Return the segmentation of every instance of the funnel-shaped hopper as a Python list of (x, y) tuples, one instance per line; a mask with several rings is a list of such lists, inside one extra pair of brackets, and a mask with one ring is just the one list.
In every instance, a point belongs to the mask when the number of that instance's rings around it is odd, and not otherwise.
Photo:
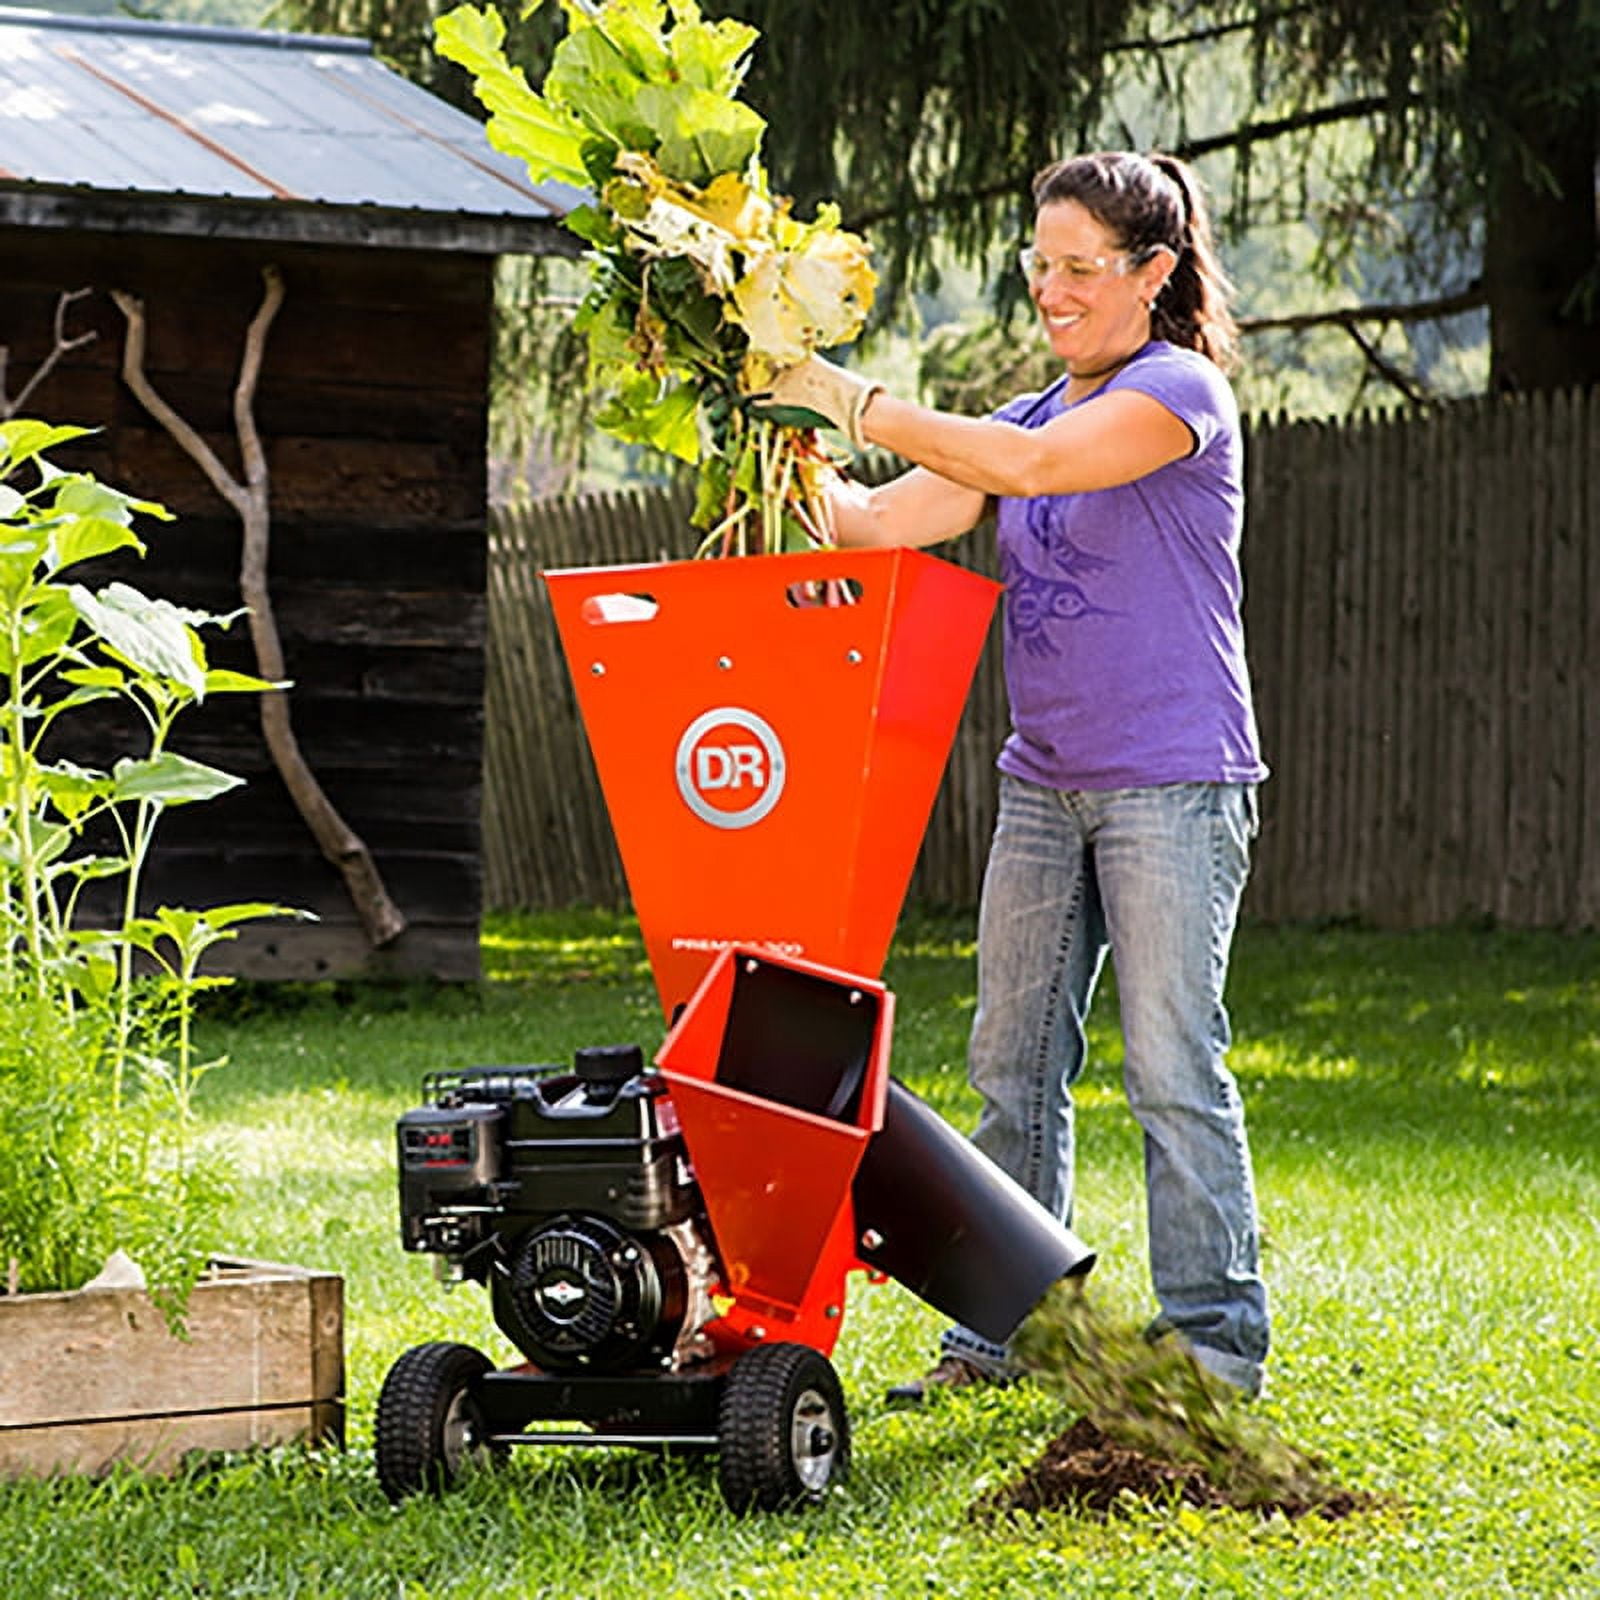
[(687, 1001), (716, 952), (737, 943), (865, 975), (881, 970), (999, 588), (986, 578), (916, 550), (853, 550), (547, 572), (545, 578), (665, 1015)]

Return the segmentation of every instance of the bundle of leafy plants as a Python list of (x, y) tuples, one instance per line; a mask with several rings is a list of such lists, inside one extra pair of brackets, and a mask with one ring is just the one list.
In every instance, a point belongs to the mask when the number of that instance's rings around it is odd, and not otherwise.
[[(204, 953), (248, 918), (285, 913), (265, 903), (142, 910), (140, 886), (157, 823), (166, 809), (222, 795), (240, 780), (176, 752), (170, 741), (177, 718), (212, 694), (270, 689), (261, 679), (209, 667), (201, 631), (231, 619), (180, 608), (115, 580), (95, 590), (74, 579), (85, 563), (121, 550), (142, 552), (135, 517), (168, 518), (163, 508), (52, 464), (47, 453), (88, 431), (30, 420), (0, 423), (0, 1124), (7, 1130), (6, 1160), (0, 1164), (0, 1272), (9, 1291), (76, 1288), (119, 1248), (139, 1264), (159, 1302), (176, 1316), (201, 1272), (228, 1189), (226, 1165), (196, 1142), (195, 1087), (220, 1061), (198, 1059), (191, 1034), (195, 999), (220, 980), (200, 972)], [(85, 767), (59, 753), (76, 714), (92, 706), (97, 726), (125, 729), (128, 749), (108, 771)]]
[(623, 440), (653, 447), (699, 467), (694, 525), (704, 533), (699, 554), (744, 554), (808, 548), (833, 542), (820, 481), (832, 467), (811, 415), (751, 405), (781, 369), (857, 335), (870, 312), (876, 281), (865, 242), (839, 226), (838, 209), (824, 205), (809, 223), (794, 216), (790, 200), (773, 194), (760, 156), (765, 123), (738, 95), (757, 31), (735, 20), (704, 21), (692, 0), (560, 0), (569, 31), (555, 49), (540, 93), (504, 55), (505, 26), (497, 12), (463, 4), (436, 23), (437, 49), (472, 73), (494, 146), (524, 162), (535, 182), (570, 186), (575, 203), (562, 220), (586, 245), (590, 285), (573, 324), (587, 339), (589, 383), (603, 397), (596, 423)]

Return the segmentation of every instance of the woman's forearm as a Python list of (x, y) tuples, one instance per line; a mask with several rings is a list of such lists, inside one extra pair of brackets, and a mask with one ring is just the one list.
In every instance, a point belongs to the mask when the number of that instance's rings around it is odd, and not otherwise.
[(919, 468), (873, 488), (842, 478), (829, 490), (836, 542), (846, 547), (927, 546), (958, 536), (973, 527), (985, 512), (986, 496)]
[(987, 496), (1025, 497), (1093, 491), (1129, 482), (1187, 454), (1194, 443), (1185, 425), (1156, 400), (1135, 390), (1106, 394), (1035, 429), (996, 419), (969, 418), (937, 411), (880, 391), (872, 395), (859, 421), (867, 442), (895, 451), (945, 479)]

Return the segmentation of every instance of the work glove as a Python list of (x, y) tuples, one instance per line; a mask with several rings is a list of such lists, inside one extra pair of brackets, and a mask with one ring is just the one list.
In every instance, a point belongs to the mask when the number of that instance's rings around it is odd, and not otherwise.
[(761, 413), (780, 421), (805, 413), (842, 432), (858, 451), (868, 447), (861, 430), (862, 416), (871, 397), (885, 386), (857, 375), (814, 354), (798, 364), (781, 370), (768, 393), (758, 397)]

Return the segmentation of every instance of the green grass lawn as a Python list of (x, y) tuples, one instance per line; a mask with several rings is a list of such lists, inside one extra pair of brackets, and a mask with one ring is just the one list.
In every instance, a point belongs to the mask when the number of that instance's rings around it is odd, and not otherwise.
[[(1250, 1112), (1278, 1338), (1264, 1415), (1343, 1483), (1381, 1497), (1385, 1508), (1336, 1523), (1294, 1523), (1155, 1505), (1101, 1522), (1064, 1513), (987, 1529), (968, 1520), (976, 1496), (1015, 1475), (1068, 1421), (1037, 1388), (955, 1397), (922, 1415), (885, 1411), (880, 1390), (932, 1355), (940, 1318), (898, 1286), (854, 1283), (836, 1354), (855, 1426), (855, 1470), (847, 1487), (816, 1513), (731, 1519), (707, 1462), (623, 1452), (529, 1449), (445, 1499), (388, 1508), (370, 1471), (371, 1409), (387, 1366), (410, 1343), (456, 1337), (511, 1359), (475, 1287), (448, 1294), (398, 1245), (391, 1126), (431, 1067), (565, 1060), (582, 1043), (660, 1041), (659, 1013), (633, 928), (625, 919), (578, 913), (495, 922), (485, 948), (493, 980), (477, 990), (324, 991), (291, 1002), (245, 995), (206, 1027), (206, 1045), (233, 1058), (201, 1091), (208, 1128), (235, 1151), (245, 1177), (220, 1250), (335, 1269), (346, 1276), (349, 1446), (344, 1455), (287, 1450), (201, 1463), (171, 1481), (136, 1477), (0, 1487), (0, 1593), (21, 1597), (330, 1596), (398, 1600), (486, 1600), (530, 1596), (764, 1597), (861, 1596), (1460, 1596), (1600, 1596), (1600, 937), (1467, 932), (1395, 936), (1343, 930), (1247, 930), (1238, 941), (1231, 992), (1236, 1064)], [(1139, 1144), (1121, 1097), (1113, 993), (1097, 1003), (1095, 1067), (1080, 1097), (1080, 1233), (1100, 1252), (1096, 1296), (1129, 1325), (1148, 1318)], [(886, 972), (898, 999), (894, 1070), (964, 1129), (976, 1113), (961, 1067), (973, 993), (967, 922), (926, 918), (905, 927)]]

